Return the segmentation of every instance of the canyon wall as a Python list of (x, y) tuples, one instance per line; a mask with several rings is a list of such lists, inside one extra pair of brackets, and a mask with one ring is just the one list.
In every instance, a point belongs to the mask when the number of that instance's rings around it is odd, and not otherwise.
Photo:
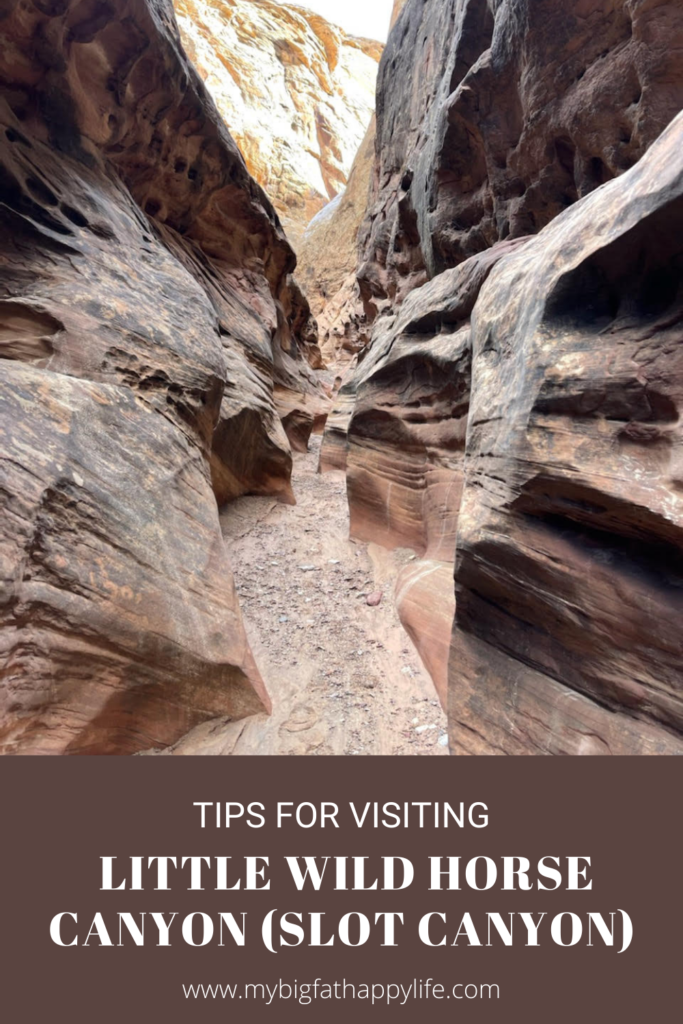
[(683, 640), (679, 627), (683, 603), (683, 119), (681, 114), (631, 171), (588, 196), (493, 270), (475, 306), (472, 334), (473, 374), (465, 466), (465, 484), (459, 516), (456, 573), (457, 610), (452, 650), (449, 705), (453, 748), (462, 753), (683, 753)]
[(405, 7), (407, 0), (394, 0), (392, 11), (390, 26), (392, 30), (403, 8)]
[(236, 139), (252, 175), (268, 192), (297, 251), (306, 225), (322, 208), (344, 190), (356, 154), (374, 109), (375, 80), (383, 45), (375, 41), (352, 37), (308, 9), (262, 0), (174, 0), (184, 45)]
[(682, 16), (679, 4), (668, 0), (509, 0), (493, 5), (484, 0), (409, 0), (396, 22), (381, 62), (378, 80), (375, 190), (362, 235), (363, 258), (358, 277), (370, 318), (390, 308), (427, 279), (502, 239), (536, 233), (576, 200), (633, 165), (683, 106), (680, 54)]
[(368, 214), (361, 232), (358, 286), (373, 339), (340, 393), (324, 442), (322, 468), (346, 467), (353, 535), (392, 547), (411, 547), (421, 556), (406, 572), (397, 593), (401, 614), (448, 707), (454, 753), (644, 753), (683, 751), (682, 650), (676, 635), (682, 579), (677, 576), (681, 537), (679, 397), (683, 372), (674, 353), (681, 339), (681, 120), (667, 127), (683, 105), (683, 9), (677, 3), (615, 0), (511, 0), (490, 6), (483, 0), (408, 0), (397, 19), (379, 68), (375, 167)]
[(0, 125), (0, 377), (0, 483), (4, 509), (0, 531), (0, 750), (6, 753), (120, 753), (167, 745), (202, 721), (224, 715), (238, 718), (270, 706), (250, 653), (219, 526), (217, 503), (246, 492), (269, 493), (291, 501), (291, 449), (275, 405), (275, 391), (319, 401), (318, 386), (308, 367), (315, 357), (315, 331), (306, 301), (290, 279), (296, 260), (269, 199), (252, 177), (201, 80), (182, 51), (172, 7), (163, 0), (112, 0), (104, 6), (66, 0), (52, 5), (8, 1), (2, 11)]
[[(373, 117), (353, 164), (345, 192), (321, 211), (309, 224), (298, 247), (298, 271), (319, 325), (320, 343), (324, 356), (339, 369), (343, 370), (368, 343), (370, 336), (369, 322), (363, 304), (357, 278), (359, 234), (367, 212), (375, 173), (376, 121)], [(392, 29), (407, 0), (394, 0), (391, 19)]]
[(366, 213), (374, 165), (375, 121), (373, 117), (355, 160), (344, 192), (317, 214), (307, 227), (298, 250), (297, 274), (308, 297), (319, 328), (320, 346), (324, 357), (339, 370), (344, 367), (368, 342), (367, 322), (356, 279), (358, 259), (358, 233)]

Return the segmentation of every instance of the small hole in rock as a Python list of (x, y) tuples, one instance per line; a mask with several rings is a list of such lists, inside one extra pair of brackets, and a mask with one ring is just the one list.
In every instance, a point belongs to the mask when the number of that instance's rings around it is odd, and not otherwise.
[(116, 239), (116, 235), (113, 229), (107, 224), (100, 222), (93, 222), (90, 226), (91, 231), (97, 236), (106, 240), (112, 240)]
[(26, 177), (26, 186), (33, 196), (46, 205), (51, 206), (57, 206), (58, 200), (54, 193), (40, 180), (32, 176)]
[(16, 142), (20, 142), (30, 148), (31, 148), (31, 144), (27, 138), (23, 134), (12, 128), (7, 128), (5, 132), (7, 140), (12, 143)]
[(77, 210), (67, 204), (62, 203), (60, 208), (64, 215), (75, 225), (81, 227), (88, 227), (88, 221), (86, 217)]

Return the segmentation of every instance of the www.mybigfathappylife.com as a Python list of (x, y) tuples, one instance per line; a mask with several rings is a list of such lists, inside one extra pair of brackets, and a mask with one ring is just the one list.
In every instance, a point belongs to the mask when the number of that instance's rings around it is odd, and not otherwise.
[(291, 1000), (305, 1006), (316, 1000), (324, 1001), (355, 1000), (368, 1002), (373, 1005), (380, 1003), (404, 1005), (410, 1001), (454, 999), (459, 1000), (500, 999), (500, 987), (496, 984), (476, 984), (472, 983), (440, 984), (431, 979), (421, 980), (415, 979), (408, 984), (402, 983), (350, 983), (345, 980), (328, 983), (318, 979), (311, 983), (278, 981), (274, 984), (181, 984), (185, 999), (208, 1000), (243, 1000), (261, 1001), (270, 1006), (275, 1000)]

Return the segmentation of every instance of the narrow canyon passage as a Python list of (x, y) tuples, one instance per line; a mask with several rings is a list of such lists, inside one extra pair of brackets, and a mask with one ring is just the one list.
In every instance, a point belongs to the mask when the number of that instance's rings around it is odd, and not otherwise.
[[(48, 6), (11, 0), (3, 6), (0, 107), (0, 755), (132, 755), (145, 752), (341, 754), (680, 754), (683, 750), (683, 319), (683, 3), (679, 0), (544, 0), (540, 22), (537, 0), (384, 0), (388, 39), (361, 39), (307, 8), (273, 0), (174, 0), (106, 3), (96, 17), (78, 0)], [(317, 474), (319, 443), (291, 459), (326, 418), (325, 466), (344, 468), (347, 477)], [(277, 504), (292, 486), (299, 505)], [(448, 712), (447, 734), (432, 679)]]
[[(386, 754), (446, 755), (446, 721), (431, 680), (400, 623), (393, 598), (396, 576), (412, 555), (407, 551), (393, 552), (349, 540), (345, 479), (342, 473), (317, 474), (321, 438), (312, 437), (309, 453), (295, 455), (293, 486), (299, 504), (292, 508), (268, 498), (244, 497), (225, 508), (220, 522), (229, 549), (249, 640), (273, 703), (273, 716), (259, 715), (235, 723), (213, 722), (201, 726), (178, 743), (170, 753), (254, 755), (261, 754), (373, 755)], [(366, 600), (382, 593), (381, 604), (372, 607)]]

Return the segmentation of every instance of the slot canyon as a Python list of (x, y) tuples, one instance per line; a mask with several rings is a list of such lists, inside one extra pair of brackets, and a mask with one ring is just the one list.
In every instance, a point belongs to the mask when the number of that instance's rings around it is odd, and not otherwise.
[(287, 755), (508, 755), (683, 754), (683, 63), (683, 7), (678, 0), (395, 0), (387, 43), (351, 34), (304, 7), (267, 0), (146, 0), (1, 0), (0, 10), (0, 750), (4, 754)]

